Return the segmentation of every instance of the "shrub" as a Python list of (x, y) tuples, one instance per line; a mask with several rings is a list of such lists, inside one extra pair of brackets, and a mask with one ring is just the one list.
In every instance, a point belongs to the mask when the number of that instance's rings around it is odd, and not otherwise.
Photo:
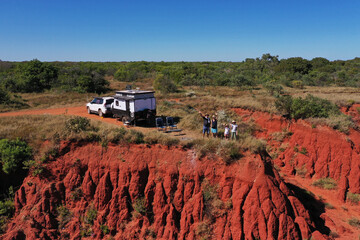
[(10, 99), (10, 97), (7, 91), (5, 90), (1, 87), (0, 88), (0, 104), (7, 104), (7, 103)]
[(140, 198), (136, 199), (133, 205), (134, 210), (142, 215), (145, 215), (147, 212), (146, 204), (146, 200), (145, 197)]
[(10, 219), (13, 215), (15, 211), (14, 200), (13, 202), (14, 197), (14, 193), (12, 185), (9, 189), (9, 192), (7, 198), (3, 199), (5, 200), (0, 201), (0, 234), (2, 234), (6, 232), (6, 226)]
[(79, 187), (75, 189), (73, 189), (75, 190), (71, 192), (71, 198), (73, 201), (77, 201), (80, 200), (83, 195), (83, 193), (80, 187)]
[(15, 210), (14, 201), (10, 199), (5, 199), (4, 201), (0, 201), (0, 216), (5, 216), (9, 217), (12, 216)]
[(125, 136), (125, 137), (127, 141), (127, 142), (132, 143), (139, 144), (144, 142), (144, 134), (142, 132), (131, 129), (132, 130), (128, 131), (126, 135)]
[(337, 183), (334, 179), (330, 178), (321, 178), (317, 180), (312, 183), (312, 185), (323, 189), (330, 190), (335, 189), (337, 187)]
[(312, 96), (313, 95), (308, 95), (304, 98), (293, 98), (290, 96), (281, 96), (275, 101), (275, 105), (278, 110), (288, 115), (292, 118), (296, 119), (315, 118), (327, 118), (332, 115), (336, 116), (342, 114), (336, 105), (327, 100)]
[(313, 95), (307, 95), (305, 99), (299, 98), (294, 98), (292, 102), (291, 109), (291, 117), (295, 119), (303, 118), (301, 119), (312, 117), (326, 118), (332, 115), (338, 115), (341, 113), (340, 112), (336, 105), (327, 100), (312, 96)]
[(88, 224), (93, 225), (95, 220), (97, 216), (97, 211), (93, 205), (91, 206), (90, 207), (86, 213), (85, 222)]
[(360, 194), (359, 194), (348, 192), (346, 197), (348, 201), (349, 201), (354, 204), (358, 204), (360, 201)]
[(154, 89), (158, 90), (163, 93), (170, 93), (177, 92), (177, 88), (174, 82), (167, 76), (163, 74), (159, 73), (156, 77), (153, 84), (154, 88)]
[(58, 214), (57, 219), (59, 223), (59, 229), (61, 229), (65, 227), (67, 223), (71, 220), (72, 216), (70, 211), (66, 208), (66, 206), (61, 205), (57, 207), (57, 212)]
[(354, 218), (352, 218), (348, 220), (349, 225), (354, 226), (352, 227), (360, 228), (360, 219)]
[(24, 169), (28, 169), (31, 170), (32, 174), (32, 176), (37, 176), (41, 174), (44, 170), (45, 169), (43, 165), (45, 159), (43, 158), (42, 158), (38, 160), (32, 159), (24, 162)]
[(68, 131), (76, 133), (80, 133), (80, 132), (88, 130), (90, 127), (90, 120), (86, 118), (77, 116), (78, 117), (71, 118), (67, 120), (66, 119), (65, 125)]
[(278, 97), (282, 94), (283, 94), (283, 88), (280, 84), (276, 84), (275, 81), (269, 81), (262, 85), (264, 86), (263, 87), (273, 96)]
[(2, 170), (7, 174), (11, 174), (9, 173), (14, 172), (20, 168), (23, 163), (24, 162), (28, 160), (32, 157), (32, 149), (28, 146), (26, 142), (19, 140), (21, 139), (11, 140), (5, 139), (1, 139), (0, 142), (0, 159), (2, 166)]
[(196, 228), (195, 233), (197, 237), (197, 239), (207, 240), (208, 239), (212, 239), (213, 234), (212, 236), (211, 223), (208, 221), (203, 221), (198, 223)]
[(240, 147), (238, 143), (231, 141), (221, 141), (219, 147), (218, 145), (217, 154), (223, 159), (224, 163), (228, 165), (241, 158), (242, 156), (242, 154), (240, 152)]
[(126, 135), (127, 131), (124, 127), (119, 127), (121, 128), (116, 128), (115, 130), (110, 133), (109, 140), (110, 142), (117, 143), (124, 140), (124, 136)]
[(110, 233), (109, 227), (106, 225), (102, 225), (104, 224), (100, 225), (100, 229), (104, 235), (106, 235)]

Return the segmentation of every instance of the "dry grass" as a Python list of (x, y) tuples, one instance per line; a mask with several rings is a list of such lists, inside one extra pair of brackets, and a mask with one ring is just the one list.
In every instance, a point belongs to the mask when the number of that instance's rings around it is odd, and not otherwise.
[(347, 201), (351, 202), (353, 204), (357, 204), (355, 205), (359, 204), (360, 200), (360, 194), (359, 194), (348, 192), (346, 196)]
[(312, 183), (312, 185), (323, 189), (330, 190), (335, 189), (337, 187), (337, 183), (334, 179), (330, 178), (321, 178), (317, 180)]

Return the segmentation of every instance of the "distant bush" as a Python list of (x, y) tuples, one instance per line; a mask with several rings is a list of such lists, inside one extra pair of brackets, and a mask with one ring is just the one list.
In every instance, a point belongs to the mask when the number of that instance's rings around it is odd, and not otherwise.
[(340, 115), (341, 113), (336, 105), (327, 100), (312, 96), (313, 95), (308, 95), (304, 98), (293, 98), (290, 96), (282, 96), (277, 99), (275, 103), (276, 108), (280, 111), (288, 115), (292, 118), (296, 119), (315, 118), (327, 118), (333, 115)]
[(10, 99), (9, 93), (4, 89), (0, 87), (0, 104), (2, 104), (7, 103)]
[(153, 85), (156, 90), (158, 90), (163, 93), (170, 93), (177, 92), (177, 87), (173, 81), (166, 75), (159, 73), (156, 77), (154, 81)]
[(283, 95), (283, 87), (279, 84), (278, 84), (274, 81), (270, 81), (263, 84), (263, 86), (272, 96), (279, 97), (282, 93)]
[(32, 149), (28, 146), (26, 142), (19, 140), (21, 139), (11, 140), (5, 139), (1, 139), (0, 142), (0, 159), (2, 166), (2, 170), (7, 174), (9, 174), (16, 171), (16, 170), (21, 168), (24, 162), (32, 158)]

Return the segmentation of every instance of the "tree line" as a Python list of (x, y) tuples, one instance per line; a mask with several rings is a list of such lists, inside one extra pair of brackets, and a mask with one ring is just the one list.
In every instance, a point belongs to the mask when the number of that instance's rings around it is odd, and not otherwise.
[(299, 57), (295, 57), (284, 59), (268, 54), (263, 54), (261, 58), (248, 58), (241, 62), (147, 62), (143, 61), (135, 62), (42, 62), (38, 60), (23, 62), (12, 62), (0, 61), (0, 95), (0, 99), (8, 92), (40, 92), (50, 89), (59, 89), (65, 91), (87, 92), (102, 93), (108, 91), (109, 82), (104, 77), (111, 76), (116, 80), (130, 82), (140, 81), (144, 79), (153, 79), (154, 87), (164, 92), (175, 92), (179, 86), (208, 86), (252, 87), (261, 84), (279, 84), (300, 89), (305, 86), (343, 86), (360, 87), (360, 58), (345, 61), (341, 60), (332, 61), (319, 57), (309, 60)]

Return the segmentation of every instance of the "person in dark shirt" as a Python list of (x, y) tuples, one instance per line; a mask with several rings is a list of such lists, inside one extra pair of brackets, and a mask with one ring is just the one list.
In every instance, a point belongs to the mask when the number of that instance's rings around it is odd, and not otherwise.
[(211, 123), (211, 131), (214, 138), (218, 137), (217, 136), (217, 114), (216, 114), (212, 116)]
[(210, 125), (211, 121), (209, 117), (209, 114), (206, 114), (204, 115), (199, 111), (200, 116), (203, 118), (203, 139), (205, 135), (206, 132), (207, 136), (208, 137), (209, 137), (210, 129)]

